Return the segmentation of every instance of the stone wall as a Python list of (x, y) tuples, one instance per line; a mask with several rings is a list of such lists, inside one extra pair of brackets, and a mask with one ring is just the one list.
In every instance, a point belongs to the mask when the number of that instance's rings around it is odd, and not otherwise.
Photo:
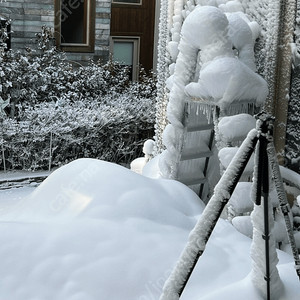
[[(12, 20), (12, 31), (11, 48), (17, 50), (24, 51), (28, 47), (35, 47), (35, 34), (41, 31), (41, 27), (45, 25), (54, 29), (54, 0), (8, 0), (5, 2), (0, 2), (0, 16)], [(94, 53), (68, 53), (69, 59), (80, 63), (85, 63), (90, 59), (99, 60), (97, 59), (107, 60), (109, 56), (109, 46), (110, 24), (111, 2), (110, 0), (96, 0), (95, 40), (95, 49)]]

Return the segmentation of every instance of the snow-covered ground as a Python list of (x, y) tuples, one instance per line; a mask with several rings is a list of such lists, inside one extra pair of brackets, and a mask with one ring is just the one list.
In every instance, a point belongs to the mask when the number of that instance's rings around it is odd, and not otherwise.
[[(163, 286), (186, 243), (189, 233), (204, 208), (203, 204), (193, 192), (182, 184), (172, 180), (152, 179), (137, 174), (123, 167), (101, 161), (89, 159), (80, 159), (57, 170), (37, 188), (29, 187), (11, 190), (0, 191), (0, 300), (51, 300), (146, 300), (159, 299)], [(250, 248), (251, 240), (238, 232), (227, 221), (219, 220), (205, 251), (198, 263), (181, 299), (186, 300), (213, 299), (260, 299), (251, 282), (249, 274), (251, 270)], [(279, 260), (278, 270), (285, 287), (281, 299), (295, 300), (299, 298), (300, 285), (293, 266), (292, 257), (278, 250)]]

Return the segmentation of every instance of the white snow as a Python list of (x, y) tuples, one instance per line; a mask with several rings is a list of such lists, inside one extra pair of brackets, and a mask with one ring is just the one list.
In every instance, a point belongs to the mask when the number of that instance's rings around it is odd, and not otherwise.
[(232, 116), (228, 116), (221, 118), (218, 124), (219, 135), (220, 134), (221, 135), (221, 139), (227, 142), (242, 141), (246, 137), (248, 133), (251, 129), (255, 128), (256, 122), (255, 118), (252, 116), (248, 114), (237, 114), (239, 115)]
[(196, 83), (192, 82), (186, 86), (185, 90), (187, 94), (193, 97), (211, 100), (219, 105), (223, 109), (227, 108), (232, 102), (254, 101), (258, 106), (262, 105), (266, 98), (268, 93), (268, 87), (266, 82), (262, 77), (255, 73), (241, 61), (236, 58), (230, 57), (221, 57), (223, 58), (216, 59), (203, 66), (200, 72), (199, 81)]
[[(218, 154), (221, 165), (226, 169), (229, 165), (238, 151), (239, 151), (239, 147), (225, 147), (221, 149)], [(253, 154), (250, 158), (249, 162), (247, 164), (244, 172), (248, 174), (250, 174), (253, 172), (254, 164), (254, 158)]]
[(236, 187), (229, 201), (229, 205), (233, 206), (234, 210), (237, 214), (248, 213), (246, 212), (251, 212), (253, 208), (253, 202), (251, 198), (251, 193), (252, 183), (250, 182), (239, 182)]
[[(1, 242), (0, 253), (2, 258), (0, 264), (0, 299), (7, 300), (41, 299), (70, 300), (90, 300), (109, 299), (113, 300), (158, 299), (163, 285), (185, 244), (189, 234), (203, 208), (203, 204), (191, 190), (176, 181), (159, 179), (149, 179), (117, 165), (90, 159), (80, 159), (57, 170), (30, 195), (25, 188), (23, 201), (12, 202), (17, 205), (5, 206), (5, 211), (1, 209), (0, 236)], [(248, 276), (251, 268), (250, 257), (250, 240), (237, 232), (228, 222), (220, 220), (194, 273), (181, 299), (186, 300), (211, 299), (259, 299)], [(298, 300), (299, 283), (296, 277), (291, 257), (278, 250), (280, 260), (278, 268), (285, 287), (282, 299)], [(0, 191), (1, 208), (4, 200), (17, 199), (13, 197), (14, 192)]]
[(294, 171), (289, 169), (282, 166), (280, 166), (280, 171), (281, 175), (284, 180), (285, 181), (289, 183), (293, 186), (298, 187), (296, 188), (300, 189), (300, 175)]
[(130, 169), (134, 172), (138, 174), (142, 174), (144, 166), (147, 164), (147, 159), (144, 157), (139, 157), (135, 159), (130, 163)]
[(146, 140), (143, 146), (143, 153), (146, 155), (143, 157), (139, 157), (133, 160), (130, 164), (130, 169), (135, 172), (139, 174), (141, 174), (143, 173), (143, 169), (147, 163), (152, 157), (154, 152), (155, 144), (154, 140), (149, 139), (147, 140)]
[(237, 216), (232, 219), (232, 223), (235, 228), (240, 232), (246, 236), (252, 238), (253, 230), (253, 228), (250, 216)]
[(234, 1), (227, 1), (227, 3), (218, 5), (220, 6), (218, 7), (225, 12), (239, 12), (244, 11), (242, 4), (237, 0), (232, 0)]
[[(246, 16), (239, 10), (232, 9), (236, 13), (226, 15), (219, 9), (213, 6), (199, 6), (190, 13), (186, 19), (182, 27), (182, 38), (196, 49), (200, 50), (201, 61), (203, 64), (200, 70), (199, 78), (198, 82), (193, 82), (188, 84), (185, 89), (186, 92), (189, 96), (212, 101), (216, 103), (223, 109), (227, 108), (231, 103), (243, 101), (254, 102), (259, 106), (263, 104), (268, 94), (268, 87), (266, 81), (259, 75), (255, 73), (254, 50), (253, 51), (254, 44), (253, 37), (256, 26), (250, 26)], [(238, 56), (237, 58), (232, 50), (232, 44), (238, 51)], [(230, 1), (226, 5), (235, 2), (241, 4), (237, 1)], [(232, 7), (238, 8), (234, 4)]]

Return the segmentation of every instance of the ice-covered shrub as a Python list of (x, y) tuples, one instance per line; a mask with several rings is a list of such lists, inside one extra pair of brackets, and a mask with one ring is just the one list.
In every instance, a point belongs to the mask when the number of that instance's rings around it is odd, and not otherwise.
[(42, 32), (37, 35), (38, 50), (29, 49), (24, 53), (3, 50), (0, 54), (0, 100), (9, 102), (9, 106), (5, 108), (5, 113), (0, 134), (0, 144), (1, 148), (0, 169), (8, 168), (13, 169), (32, 169), (47, 168), (51, 166), (58, 166), (79, 157), (90, 157), (103, 159), (108, 161), (127, 164), (134, 158), (141, 155), (143, 142), (153, 135), (154, 126), (155, 88), (155, 80), (153, 76), (147, 76), (142, 68), (139, 82), (130, 82), (127, 75), (129, 71), (110, 61), (104, 64), (92, 61), (86, 66), (74, 66), (66, 57), (64, 53), (57, 51), (52, 45), (51, 29), (43, 27)]
[[(74, 102), (67, 98), (61, 98), (56, 101), (41, 103), (33, 107), (27, 106), (19, 109), (19, 120), (7, 118), (3, 121), (4, 154), (6, 159), (6, 167), (10, 169), (37, 169), (59, 166), (65, 163), (81, 157), (92, 157), (114, 162), (127, 164), (134, 158), (140, 155), (144, 141), (153, 135), (154, 108), (154, 101), (146, 98), (132, 100), (129, 95), (118, 95), (114, 98), (105, 95), (103, 102), (85, 99)], [(3, 160), (1, 160), (1, 167), (3, 170)]]

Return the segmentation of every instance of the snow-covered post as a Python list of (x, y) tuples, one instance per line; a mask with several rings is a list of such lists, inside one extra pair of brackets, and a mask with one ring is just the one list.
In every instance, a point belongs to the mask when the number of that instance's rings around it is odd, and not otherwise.
[(161, 153), (165, 149), (163, 142), (163, 132), (168, 123), (167, 114), (167, 107), (169, 100), (169, 94), (166, 85), (167, 79), (170, 75), (169, 65), (176, 62), (178, 51), (178, 47), (180, 40), (180, 33), (183, 22), (183, 11), (185, 0), (162, 0), (161, 3), (159, 27), (158, 55), (157, 76), (157, 104), (156, 108), (155, 141), (155, 145), (154, 154), (156, 155)]
[(0, 118), (1, 130), (1, 134), (3, 142), (1, 142), (2, 159), (3, 159), (4, 172), (6, 172), (5, 154), (4, 151), (4, 125), (3, 127), (4, 116), (6, 116), (6, 114), (4, 110), (9, 104), (10, 100), (9, 99), (5, 101), (0, 97)]
[(50, 134), (50, 138), (49, 153), (49, 161), (48, 170), (51, 171), (52, 157), (52, 149), (53, 137), (53, 133), (51, 130)]
[(1, 148), (2, 156), (3, 164), (4, 172), (6, 172), (6, 167), (5, 156), (4, 147), (3, 128), (3, 121), (1, 118), (1, 122), (0, 122), (2, 130), (0, 131), (2, 131), (1, 144)]
[(161, 3), (160, 14), (159, 29), (158, 52), (157, 78), (157, 93), (156, 102), (157, 100), (156, 111), (155, 138), (155, 155), (160, 154), (163, 150), (162, 134), (164, 129), (167, 124), (167, 119), (166, 115), (167, 103), (168, 102), (166, 89), (167, 67), (167, 53), (166, 49), (168, 40), (169, 33), (168, 26), (168, 0), (162, 0)]
[[(166, 149), (160, 158), (159, 165), (164, 178), (176, 178), (177, 174), (177, 163), (178, 163), (182, 146), (184, 129), (183, 122), (183, 116), (185, 101), (188, 97), (185, 93), (184, 88), (191, 80), (194, 74), (196, 68), (198, 49), (200, 48), (191, 43), (191, 37), (186, 36), (191, 26), (195, 22), (195, 18), (189, 18), (182, 24), (182, 36), (178, 46), (179, 52), (176, 63), (173, 79), (173, 83), (171, 88), (167, 110), (167, 116), (170, 123), (165, 129), (163, 135), (163, 142), (166, 147)], [(170, 138), (170, 135), (166, 132), (172, 132), (175, 138)]]
[(288, 107), (291, 80), (292, 58), (292, 48), (291, 46), (294, 41), (294, 37), (296, 14), (296, 0), (273, 0), (269, 2), (269, 10), (267, 26), (266, 54), (265, 77), (269, 84), (270, 92), (265, 107), (269, 113), (276, 117), (274, 124), (274, 142), (278, 155), (280, 163), (284, 162), (285, 142)]
[(268, 2), (268, 11), (266, 21), (267, 19), (266, 26), (266, 46), (265, 44), (266, 53), (264, 69), (264, 77), (268, 83), (269, 87), (269, 94), (267, 100), (265, 104), (265, 108), (269, 113), (273, 114), (272, 107), (272, 102), (275, 97), (276, 71), (275, 73), (278, 56), (278, 49), (279, 37), (278, 35), (279, 31), (280, 9), (280, 0), (273, 0)]
[[(269, 166), (267, 152), (267, 147), (272, 129), (269, 116), (263, 113), (259, 117), (257, 124), (257, 130), (259, 134), (259, 141), (256, 150), (252, 197), (255, 204), (251, 217), (253, 225), (253, 237), (251, 249), (252, 265), (252, 269), (251, 273), (252, 281), (264, 299), (272, 300), (280, 297), (280, 292), (282, 288), (282, 284), (276, 266), (278, 262), (275, 240), (272, 231), (274, 227), (274, 220), (272, 214), (272, 207), (269, 203)], [(261, 198), (263, 198), (263, 202), (261, 202)]]
[(160, 300), (178, 300), (180, 297), (188, 281), (199, 258), (203, 254), (207, 242), (225, 206), (228, 202), (246, 166), (255, 148), (258, 138), (256, 129), (251, 130), (221, 178), (214, 190), (214, 194), (208, 203), (196, 225), (189, 236), (189, 240), (169, 278), (166, 282), (163, 289), (163, 293), (160, 298)]

